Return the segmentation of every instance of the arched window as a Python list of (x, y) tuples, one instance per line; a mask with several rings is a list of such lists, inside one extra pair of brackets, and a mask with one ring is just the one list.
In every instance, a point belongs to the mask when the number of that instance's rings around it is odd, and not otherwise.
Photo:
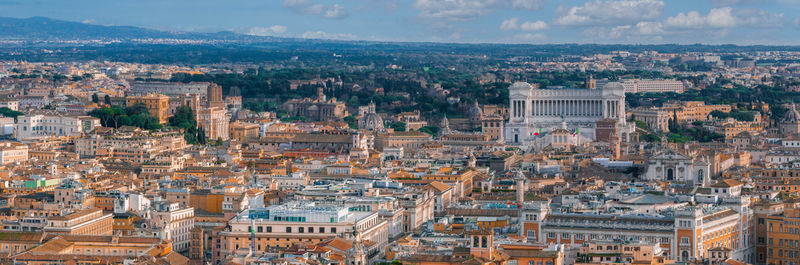
[(698, 170), (697, 177), (697, 182), (700, 183), (704, 183), (704, 173), (703, 169), (699, 169), (701, 170)]

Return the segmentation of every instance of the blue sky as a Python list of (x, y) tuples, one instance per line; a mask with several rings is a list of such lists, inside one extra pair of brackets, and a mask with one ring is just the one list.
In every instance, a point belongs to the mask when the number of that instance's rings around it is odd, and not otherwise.
[(677, 43), (738, 44), (779, 44), (800, 45), (800, 0), (510, 0), (70, 0), (0, 0), (0, 16), (17, 17), (39, 16), (104, 25), (128, 25), (167, 30), (208, 31), (230, 30), (247, 34), (315, 38), (390, 41), (419, 41), (485, 43), (612, 43), (639, 44)]

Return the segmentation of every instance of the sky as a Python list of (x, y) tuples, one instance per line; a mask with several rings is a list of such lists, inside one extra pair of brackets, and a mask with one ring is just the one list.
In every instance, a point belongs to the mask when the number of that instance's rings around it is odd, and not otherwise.
[(228, 30), (246, 34), (288, 37), (383, 41), (422, 41), (429, 42), (546, 44), (554, 43), (643, 44), (677, 43), (682, 44), (733, 44), (800, 45), (800, 0), (332, 0), (36, 0), (0, 0), (0, 16), (21, 18), (37, 16), (102, 25), (126, 25), (165, 30), (212, 32)]

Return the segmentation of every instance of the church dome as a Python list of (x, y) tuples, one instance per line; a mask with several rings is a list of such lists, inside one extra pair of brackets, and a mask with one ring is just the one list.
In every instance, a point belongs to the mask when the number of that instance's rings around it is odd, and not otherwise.
[(785, 113), (783, 118), (781, 122), (784, 123), (800, 123), (800, 112), (797, 111), (794, 104), (793, 103), (789, 110)]
[(476, 101), (474, 105), (470, 108), (469, 113), (470, 117), (474, 119), (476, 118), (479, 119), (483, 116), (483, 114), (482, 110)]
[(384, 129), (383, 121), (382, 119), (378, 114), (374, 113), (366, 113), (361, 119), (359, 122), (359, 128), (363, 129), (372, 130), (380, 130)]
[(359, 128), (369, 130), (380, 130), (384, 129), (383, 119), (376, 113), (376, 108), (374, 102), (370, 102), (368, 106), (368, 110), (359, 121)]

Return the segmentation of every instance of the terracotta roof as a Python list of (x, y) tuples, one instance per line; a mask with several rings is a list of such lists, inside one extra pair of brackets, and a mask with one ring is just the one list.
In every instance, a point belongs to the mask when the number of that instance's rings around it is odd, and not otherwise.
[(427, 187), (432, 188), (437, 192), (443, 192), (452, 188), (451, 186), (444, 183), (438, 181), (434, 181), (423, 187)]
[(351, 243), (343, 239), (337, 237), (335, 238), (334, 238), (329, 242), (325, 245), (327, 246), (344, 252), (345, 251), (352, 247)]
[(737, 180), (733, 179), (727, 179), (720, 181), (712, 185), (711, 187), (720, 188), (728, 188), (743, 185), (743, 183)]
[(57, 254), (61, 252), (68, 247), (72, 246), (72, 243), (59, 237), (50, 240), (41, 245), (30, 250), (31, 253), (38, 254)]
[(0, 241), (15, 241), (38, 242), (42, 242), (44, 234), (40, 232), (0, 232)]
[(189, 262), (189, 258), (186, 257), (176, 252), (171, 252), (171, 253), (167, 255), (164, 257), (165, 261), (169, 262), (169, 264), (175, 265), (179, 265), (186, 264)]

